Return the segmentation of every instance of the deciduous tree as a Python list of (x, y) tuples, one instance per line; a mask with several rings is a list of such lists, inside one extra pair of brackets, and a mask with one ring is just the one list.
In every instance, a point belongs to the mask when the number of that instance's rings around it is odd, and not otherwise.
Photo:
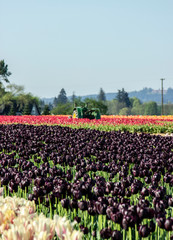
[(157, 115), (158, 113), (158, 107), (156, 102), (152, 101), (151, 101), (147, 103), (142, 104), (144, 105), (145, 112), (144, 110), (144, 113), (146, 115)]
[(107, 113), (107, 109), (108, 109), (106, 104), (103, 103), (103, 101), (98, 101), (94, 99), (86, 98), (85, 101), (85, 103), (88, 103), (89, 108), (99, 108), (100, 109), (100, 113), (105, 115)]

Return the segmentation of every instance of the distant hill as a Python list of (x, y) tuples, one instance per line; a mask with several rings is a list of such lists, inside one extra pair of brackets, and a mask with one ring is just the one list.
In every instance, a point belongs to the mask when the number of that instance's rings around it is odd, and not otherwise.
[(54, 97), (50, 98), (41, 98), (42, 102), (43, 100), (45, 104), (52, 104), (54, 99)]
[[(158, 104), (161, 103), (161, 90), (154, 90), (151, 88), (145, 88), (139, 91), (135, 91), (129, 92), (129, 96), (130, 98), (132, 97), (136, 97), (142, 101), (140, 102), (143, 102), (154, 101), (158, 103)], [(168, 90), (164, 90), (163, 96), (164, 102), (164, 103), (168, 103), (169, 102), (173, 103), (173, 89), (169, 88)]]
[[(142, 102), (156, 101), (159, 105), (161, 102), (161, 90), (154, 90), (151, 88), (143, 88), (142, 90), (136, 91), (128, 92), (129, 98), (136, 97)], [(166, 89), (168, 90), (164, 90), (164, 96), (163, 94), (164, 103), (173, 103), (173, 89), (171, 88)], [(116, 91), (115, 93), (105, 93), (106, 97), (107, 100), (109, 101), (115, 99), (117, 95)], [(90, 95), (80, 96), (81, 98), (81, 100), (83, 100), (87, 98), (90, 98), (97, 99), (98, 94), (94, 94)], [(53, 103), (54, 97), (52, 98), (42, 98), (42, 99), (45, 103), (46, 104)], [(71, 99), (71, 96), (68, 96), (69, 100)]]

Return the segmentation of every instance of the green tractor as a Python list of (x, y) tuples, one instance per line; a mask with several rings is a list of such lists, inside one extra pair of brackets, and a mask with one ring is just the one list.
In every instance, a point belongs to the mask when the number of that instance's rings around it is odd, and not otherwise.
[(73, 110), (72, 118), (76, 118), (81, 119), (81, 118), (96, 119), (101, 119), (101, 116), (99, 108), (94, 108), (88, 109), (88, 104), (86, 104), (85, 107), (77, 107), (75, 106)]

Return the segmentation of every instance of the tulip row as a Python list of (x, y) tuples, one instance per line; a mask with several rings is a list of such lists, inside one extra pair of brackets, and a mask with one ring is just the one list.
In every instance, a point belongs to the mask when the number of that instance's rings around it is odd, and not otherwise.
[(138, 132), (161, 133), (167, 133), (165, 132), (173, 133), (173, 116), (102, 116), (101, 120), (78, 119), (73, 119), (66, 115), (61, 115), (59, 116), (0, 116), (0, 124), (10, 124), (14, 123), (27, 124), (36, 124), (57, 125), (74, 127), (81, 128), (94, 128), (100, 130), (107, 130), (105, 131), (117, 130), (134, 132)]
[[(82, 240), (82, 233), (73, 229), (74, 223), (72, 223), (64, 217), (60, 217), (54, 214), (54, 219), (46, 218), (43, 214), (37, 215), (35, 211), (36, 211), (36, 207), (35, 203), (24, 199), (25, 198), (9, 197), (4, 198), (3, 196), (0, 197), (0, 240), (15, 240), (13, 239), (21, 240), (25, 239), (26, 240), (49, 240), (54, 239), (55, 233), (60, 240)], [(3, 188), (0, 189), (2, 195), (2, 190)]]
[(56, 215), (70, 217), (72, 221), (76, 220), (81, 230), (84, 234), (83, 239), (140, 239), (143, 237), (147, 237), (151, 239), (169, 239), (173, 228), (173, 199), (172, 195), (173, 191), (173, 142), (172, 137), (151, 136), (150, 134), (140, 134), (125, 132), (109, 132), (87, 129), (74, 129), (67, 127), (42, 125), (38, 126), (20, 124), (12, 125), (0, 125), (0, 180), (5, 189), (7, 195), (13, 196), (14, 195), (24, 197), (30, 200), (34, 200), (36, 204), (36, 209), (38, 213), (42, 212), (48, 217), (52, 218)]

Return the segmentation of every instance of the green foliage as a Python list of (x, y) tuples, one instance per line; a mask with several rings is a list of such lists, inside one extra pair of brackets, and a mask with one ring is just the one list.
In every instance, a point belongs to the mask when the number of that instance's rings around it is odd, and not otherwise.
[[(16, 95), (16, 100), (18, 108), (19, 111), (23, 111), (24, 113), (24, 108), (28, 108), (25, 106), (28, 105), (30, 109), (31, 112), (32, 106), (35, 103), (38, 107), (39, 105), (39, 98), (33, 96), (29, 93), (27, 94), (21, 94), (17, 96)], [(28, 110), (27, 111), (28, 113)]]
[(49, 105), (46, 104), (44, 107), (42, 115), (50, 115), (50, 112)]
[[(58, 96), (54, 98), (53, 106), (46, 106), (41, 102), (39, 98), (35, 97), (30, 93), (24, 93), (24, 87), (14, 84), (10, 84), (5, 88), (2, 83), (2, 81), (9, 82), (8, 78), (11, 74), (8, 70), (8, 66), (2, 59), (0, 62), (0, 114), (11, 115), (15, 115), (16, 112), (23, 112), (23, 114), (30, 114), (33, 103), (40, 107), (44, 114), (50, 114), (50, 110), (54, 114), (72, 114), (74, 105), (84, 107), (87, 102), (90, 108), (99, 108), (102, 115), (106, 114), (111, 115), (161, 115), (161, 106), (153, 101), (147, 102), (142, 104), (140, 100), (137, 97), (129, 98), (128, 93), (122, 87), (122, 90), (118, 90), (118, 93), (116, 99), (110, 101), (106, 101), (106, 97), (105, 93), (101, 87), (98, 96), (98, 100), (88, 98), (83, 101), (81, 97), (76, 97), (74, 91), (71, 99), (71, 103), (69, 103), (64, 88), (62, 88)], [(169, 103), (164, 104), (164, 115), (173, 115), (173, 104)], [(169, 88), (166, 93), (172, 98), (173, 89)], [(149, 88), (144, 88), (143, 91), (145, 93), (151, 93), (153, 90)]]
[(8, 114), (9, 115), (16, 115), (16, 111), (15, 104), (13, 104), (10, 106), (10, 110)]
[(117, 111), (116, 107), (115, 102), (116, 101), (118, 100), (110, 100), (112, 101), (107, 101), (106, 105), (107, 103), (107, 110), (108, 108), (107, 113), (109, 115), (116, 115), (116, 109)]
[(24, 86), (13, 84), (8, 84), (10, 85), (6, 85), (8, 86), (6, 87), (13, 96), (17, 96), (24, 93)]
[(107, 105), (108, 111), (107, 109), (107, 114), (112, 115), (116, 115), (120, 114), (120, 110), (126, 107), (126, 104), (122, 102), (119, 102), (119, 101), (115, 99), (116, 100), (108, 101), (107, 100)]
[(51, 113), (55, 115), (71, 115), (73, 111), (73, 104), (71, 103), (68, 103), (64, 104), (59, 104), (54, 108), (52, 109)]
[[(130, 103), (130, 107), (127, 107), (125, 101), (121, 101), (117, 100), (120, 99), (121, 96), (118, 97), (118, 99), (107, 102), (107, 105), (108, 109), (107, 113), (111, 115), (159, 115), (160, 113), (157, 103), (152, 101), (147, 103), (142, 104), (140, 100), (135, 97), (129, 99)], [(169, 107), (169, 111), (171, 108), (172, 107)]]
[(126, 116), (131, 115), (131, 109), (127, 107), (123, 108), (122, 108), (119, 113), (119, 115), (125, 115)]
[(104, 101), (105, 102), (106, 101), (106, 97), (105, 93), (101, 87), (100, 90), (100, 91), (98, 95), (98, 101)]
[(31, 106), (32, 108), (31, 103), (30, 104), (29, 102), (25, 104), (23, 111), (23, 115), (30, 115), (31, 111)]
[(1, 98), (4, 94), (5, 95), (6, 92), (4, 87), (2, 83), (0, 81), (0, 96)]
[(143, 115), (144, 114), (143, 107), (142, 103), (141, 102), (138, 98), (134, 97), (132, 98), (130, 98), (131, 104), (132, 105), (131, 112), (132, 115)]
[(128, 94), (124, 89), (123, 87), (122, 90), (118, 90), (118, 95), (117, 93), (116, 100), (117, 98), (118, 102), (126, 104), (125, 105), (125, 107), (131, 107), (131, 103), (129, 97), (128, 98)]
[(71, 99), (71, 101), (74, 105), (76, 98), (76, 96), (74, 92), (73, 93)]
[(0, 105), (5, 105), (3, 106), (7, 105), (11, 105), (12, 103), (12, 94), (10, 92), (6, 92), (5, 94), (1, 96), (0, 101)]
[[(99, 108), (102, 115), (107, 113), (107, 105), (102, 101), (96, 101), (98, 100), (88, 98), (83, 101), (82, 101), (80, 97), (76, 97), (75, 100), (75, 105), (77, 106), (84, 107), (86, 104), (87, 103), (89, 108)], [(52, 109), (51, 113), (57, 115), (61, 115), (59, 114), (66, 115), (71, 115), (73, 111), (74, 106), (73, 102), (68, 102), (65, 104), (57, 104), (57, 106)]]
[(139, 106), (132, 107), (131, 111), (131, 115), (144, 115), (143, 105), (139, 105)]
[(12, 73), (8, 71), (8, 66), (9, 65), (5, 64), (4, 60), (1, 60), (0, 63), (0, 82), (2, 80), (6, 82), (9, 82), (8, 78), (11, 74)]
[[(167, 103), (169, 104), (164, 104), (164, 115), (173, 115), (173, 104)], [(159, 110), (158, 109), (158, 111), (159, 111)]]
[(151, 102), (145, 103), (143, 104), (144, 108), (144, 115), (157, 115), (158, 114), (158, 110), (157, 103), (153, 101), (149, 101)]
[(53, 101), (53, 107), (56, 107), (57, 105), (57, 97), (55, 97)]
[(86, 98), (84, 102), (88, 104), (89, 108), (99, 108), (100, 109), (100, 113), (103, 115), (105, 115), (107, 113), (107, 109), (108, 109), (106, 104), (102, 101), (98, 101), (94, 99)]
[[(40, 99), (39, 102), (38, 106), (39, 106), (40, 113), (43, 112), (45, 105), (44, 101)], [(50, 111), (50, 106), (49, 109)]]
[(38, 97), (32, 96), (32, 94), (30, 93), (24, 93), (24, 87), (19, 85), (14, 84), (10, 84), (6, 86), (7, 92), (5, 89), (2, 84), (1, 82), (0, 85), (0, 110), (1, 114), (6, 115), (15, 115), (17, 111), (18, 112), (22, 112), (26, 115), (30, 114), (33, 103), (35, 103), (38, 107), (40, 102), (40, 101)]
[(66, 104), (68, 101), (68, 97), (67, 99), (66, 93), (64, 89), (65, 88), (62, 88), (58, 96), (57, 101), (56, 103), (59, 104)]
[(84, 107), (85, 103), (81, 100), (81, 97), (76, 97), (74, 102), (76, 106), (79, 106)]
[(131, 105), (132, 107), (136, 107), (141, 106), (141, 102), (138, 98), (134, 97), (132, 98), (130, 98)]

